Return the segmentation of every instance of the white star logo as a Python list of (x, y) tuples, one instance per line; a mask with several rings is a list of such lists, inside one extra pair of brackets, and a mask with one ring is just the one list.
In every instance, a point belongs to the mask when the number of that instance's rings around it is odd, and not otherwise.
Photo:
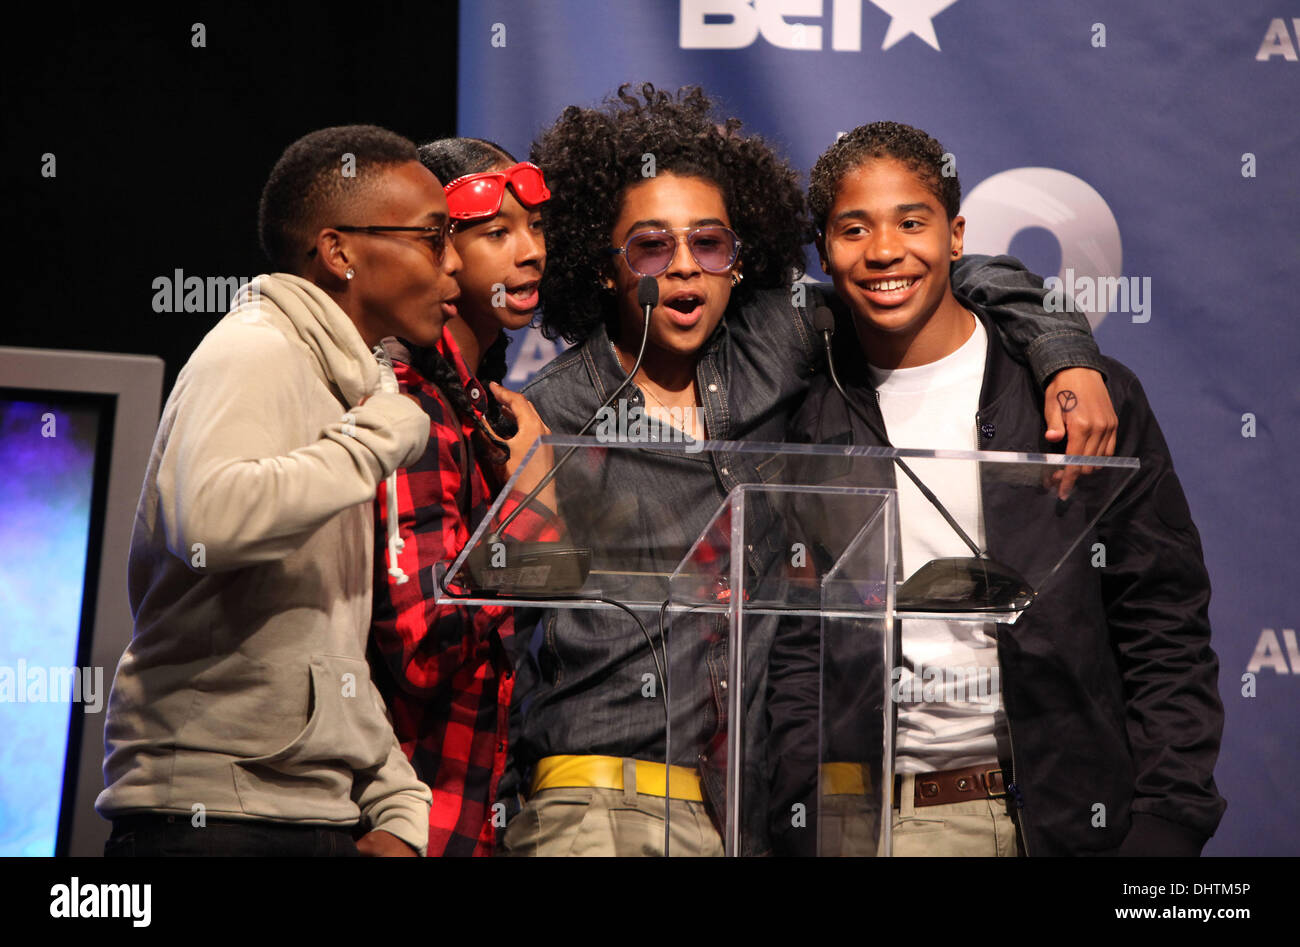
[(870, 0), (873, 4), (890, 16), (891, 20), (882, 44), (882, 50), (887, 50), (910, 34), (914, 34), (937, 51), (941, 49), (931, 19), (956, 2), (956, 0)]

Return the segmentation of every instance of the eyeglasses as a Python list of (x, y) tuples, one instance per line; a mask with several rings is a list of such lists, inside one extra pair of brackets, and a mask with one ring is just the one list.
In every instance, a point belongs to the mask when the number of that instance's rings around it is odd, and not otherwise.
[(630, 270), (640, 276), (656, 277), (666, 272), (676, 255), (678, 242), (677, 233), (686, 233), (687, 246), (696, 263), (705, 271), (711, 273), (725, 272), (733, 266), (738, 258), (741, 242), (735, 233), (727, 227), (717, 226), (641, 232), (630, 237), (623, 247), (608, 249), (609, 254), (622, 254)]
[(485, 172), (465, 175), (450, 182), (444, 188), (451, 217), (456, 220), (475, 220), (495, 216), (501, 210), (507, 185), (512, 189), (521, 203), (531, 209), (552, 197), (539, 167), (529, 162), (521, 162), (503, 171)]
[[(438, 226), (360, 226), (339, 225), (329, 228), (342, 232), (361, 233), (408, 232), (424, 233), (430, 236), (430, 246), (433, 251), (436, 263), (441, 265), (445, 256), (446, 243), (450, 229), (448, 225)], [(314, 245), (307, 253), (308, 258), (315, 256), (317, 251)]]

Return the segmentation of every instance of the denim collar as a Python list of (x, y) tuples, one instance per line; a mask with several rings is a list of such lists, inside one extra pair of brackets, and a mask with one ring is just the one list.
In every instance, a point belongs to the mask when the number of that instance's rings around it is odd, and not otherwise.
[[(730, 429), (730, 419), (724, 373), (719, 369), (720, 356), (730, 338), (725, 314), (718, 326), (702, 347), (696, 365), (695, 377), (704, 410), (707, 435), (710, 440), (727, 440)], [(605, 323), (601, 323), (581, 347), (583, 360), (598, 397), (603, 402), (628, 376), (620, 360)], [(645, 405), (644, 395), (633, 380), (622, 394), (630, 405)]]

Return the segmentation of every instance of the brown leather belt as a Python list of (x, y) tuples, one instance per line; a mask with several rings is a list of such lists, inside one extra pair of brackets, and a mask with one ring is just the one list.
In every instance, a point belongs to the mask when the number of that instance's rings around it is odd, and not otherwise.
[[(916, 808), (963, 802), (980, 799), (1005, 797), (1007, 793), (1001, 766), (997, 764), (985, 764), (970, 767), (916, 774), (913, 803)], [(896, 774), (893, 798), (894, 808), (899, 808), (903, 775)]]

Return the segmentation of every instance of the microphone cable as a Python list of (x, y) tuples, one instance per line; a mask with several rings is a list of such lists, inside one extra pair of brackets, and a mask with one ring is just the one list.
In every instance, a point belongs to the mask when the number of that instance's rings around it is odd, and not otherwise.
[[(835, 330), (834, 317), (827, 306), (818, 306), (813, 313), (814, 329), (822, 335), (829, 375), (833, 384), (841, 396), (847, 408), (855, 414), (871, 432), (881, 439), (886, 446), (892, 446), (886, 434), (854, 404), (845, 391), (838, 378), (832, 353), (831, 337)], [(895, 456), (893, 460), (908, 477), (931, 505), (935, 508), (971, 551), (976, 559), (985, 559), (985, 554), (971, 539), (935, 495), (900, 457)]]
[[(596, 421), (602, 412), (613, 403), (632, 381), (642, 363), (647, 345), (651, 312), (658, 303), (659, 291), (657, 280), (652, 277), (642, 277), (638, 284), (638, 303), (643, 313), (643, 329), (637, 356), (632, 369), (624, 380), (606, 399), (576, 434), (581, 437)], [(580, 445), (572, 446), (519, 504), (486, 539), (489, 544), (499, 541), (503, 533), (519, 514), (526, 507), (552, 482), (560, 469), (578, 449)]]

